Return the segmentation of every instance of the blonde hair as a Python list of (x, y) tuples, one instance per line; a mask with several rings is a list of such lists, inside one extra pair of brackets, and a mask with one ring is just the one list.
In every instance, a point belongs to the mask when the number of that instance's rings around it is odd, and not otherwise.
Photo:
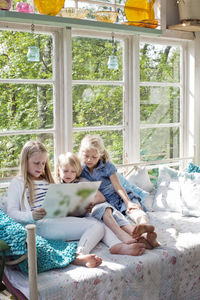
[[(19, 176), (23, 177), (24, 181), (24, 188), (22, 196), (22, 203), (24, 206), (24, 194), (25, 196), (26, 187), (28, 187), (29, 193), (29, 203), (31, 207), (33, 205), (34, 193), (34, 183), (32, 178), (28, 172), (28, 161), (34, 153), (38, 153), (39, 152), (43, 153), (47, 153), (47, 151), (45, 147), (41, 142), (37, 141), (29, 141), (27, 142), (26, 142), (22, 149), (21, 153), (20, 164)], [(46, 180), (50, 183), (54, 183), (54, 180), (51, 173), (49, 164), (47, 159), (44, 170), (44, 173), (42, 174), (42, 178)]]
[(62, 180), (60, 176), (60, 172), (59, 168), (61, 167), (61, 169), (64, 165), (68, 164), (75, 169), (77, 178), (81, 175), (82, 169), (81, 163), (77, 155), (73, 153), (69, 152), (62, 154), (58, 157), (57, 170), (56, 175), (58, 182), (62, 183)]
[(81, 158), (83, 157), (83, 153), (88, 150), (96, 150), (100, 157), (104, 162), (108, 162), (110, 158), (109, 159), (109, 154), (107, 150), (105, 149), (103, 139), (98, 135), (87, 135), (82, 139), (80, 147), (79, 154)]

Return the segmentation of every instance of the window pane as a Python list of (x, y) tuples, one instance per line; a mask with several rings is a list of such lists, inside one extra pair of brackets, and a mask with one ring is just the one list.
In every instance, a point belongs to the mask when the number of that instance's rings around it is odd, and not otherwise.
[[(73, 37), (72, 50), (72, 76), (73, 80), (110, 80), (122, 80), (122, 46), (119, 41), (115, 41), (112, 47), (112, 39), (103, 39), (80, 37)], [(119, 66), (117, 70), (109, 69), (107, 65), (109, 56), (113, 54), (113, 50), (116, 57), (117, 55)]]
[(143, 129), (141, 130), (141, 134), (140, 138), (141, 138), (140, 144), (141, 160), (147, 160), (145, 161), (156, 160), (168, 159), (170, 158), (179, 157), (179, 143), (180, 135), (179, 128), (175, 127), (177, 128), (163, 128)]
[(0, 171), (0, 178), (4, 179), (7, 177), (13, 177), (17, 174), (20, 161), (20, 155), (22, 148), (27, 141), (32, 140), (38, 140), (42, 142), (45, 146), (49, 155), (49, 159), (51, 167), (53, 170), (54, 160), (54, 142), (53, 135), (51, 134), (34, 134), (30, 135), (22, 135), (14, 136), (0, 137), (0, 160), (1, 164)]
[(105, 149), (109, 152), (110, 156), (112, 162), (116, 164), (121, 164), (123, 159), (123, 132), (121, 131), (100, 131), (94, 132), (84, 131), (86, 132), (73, 133), (73, 142), (74, 142), (73, 146), (73, 150), (74, 152), (78, 152), (82, 138), (87, 134), (98, 135), (100, 135), (104, 141)]
[[(31, 24), (30, 27), (30, 33), (25, 32), (5, 31), (0, 31), (0, 78), (8, 79), (10, 78), (21, 79), (19, 78), (30, 79), (48, 79), (52, 78), (52, 61), (53, 41), (51, 35), (48, 35), (31, 33)], [(40, 58), (40, 62), (32, 62), (27, 60), (28, 46), (36, 46), (39, 48)]]
[(140, 43), (140, 81), (161, 82), (180, 82), (180, 48), (168, 45), (149, 44), (145, 43)]
[(92, 126), (111, 125), (121, 125), (123, 122), (123, 99), (122, 101), (123, 93), (123, 88), (119, 86), (100, 86), (78, 85), (73, 85), (73, 126), (76, 127)]
[(32, 129), (49, 128), (53, 128), (53, 90), (51, 85), (17, 84), (0, 84), (0, 105), (1, 109), (0, 114), (0, 130)]
[(171, 123), (180, 122), (180, 92), (179, 88), (171, 87), (157, 87), (141, 86), (140, 89), (140, 116), (142, 124), (150, 124)]

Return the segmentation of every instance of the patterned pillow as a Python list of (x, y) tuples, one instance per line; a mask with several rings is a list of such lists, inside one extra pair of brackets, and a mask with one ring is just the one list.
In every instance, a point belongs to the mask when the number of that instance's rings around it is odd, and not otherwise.
[(188, 167), (186, 171), (186, 172), (191, 173), (200, 173), (200, 167), (192, 163), (189, 163)]
[(178, 178), (178, 174), (179, 172), (171, 168), (165, 166), (161, 166), (159, 169), (159, 175), (157, 183), (157, 188), (153, 203), (153, 207), (152, 207), (154, 211), (165, 211), (180, 212), (182, 211), (181, 206), (181, 199), (180, 184)]
[(189, 216), (200, 217), (200, 174), (196, 173), (180, 173), (179, 175), (179, 179), (181, 191), (181, 200), (182, 214), (185, 216)]

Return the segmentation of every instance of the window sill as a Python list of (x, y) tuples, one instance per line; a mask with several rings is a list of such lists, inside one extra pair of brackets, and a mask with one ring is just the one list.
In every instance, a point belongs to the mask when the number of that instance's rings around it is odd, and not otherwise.
[(66, 17), (52, 16), (39, 14), (35, 14), (23, 13), (12, 11), (0, 10), (0, 24), (6, 22), (10, 23), (27, 24), (42, 25), (60, 27), (64, 28), (67, 27), (87, 29), (110, 32), (121, 33), (129, 35), (141, 34), (146, 35), (161, 35), (162, 31), (159, 29), (145, 28), (143, 27), (131, 26), (115, 23), (114, 24), (82, 19), (64, 18)]

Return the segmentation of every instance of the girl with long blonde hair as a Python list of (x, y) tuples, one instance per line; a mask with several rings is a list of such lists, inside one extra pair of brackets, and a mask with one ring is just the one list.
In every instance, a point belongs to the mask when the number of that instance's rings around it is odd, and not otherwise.
[(94, 254), (89, 254), (92, 249), (97, 245), (104, 235), (104, 227), (99, 221), (93, 218), (64, 217), (50, 218), (45, 218), (46, 212), (42, 206), (49, 184), (54, 182), (50, 169), (48, 161), (48, 155), (45, 147), (40, 141), (29, 141), (24, 146), (21, 152), (20, 169), (19, 175), (11, 181), (8, 191), (8, 200), (7, 211), (8, 215), (16, 221), (22, 224), (35, 223), (36, 225), (36, 233), (41, 236), (47, 239), (70, 241), (79, 240), (76, 258), (73, 263), (77, 265), (83, 265), (87, 267), (98, 267), (102, 262), (101, 258)]

